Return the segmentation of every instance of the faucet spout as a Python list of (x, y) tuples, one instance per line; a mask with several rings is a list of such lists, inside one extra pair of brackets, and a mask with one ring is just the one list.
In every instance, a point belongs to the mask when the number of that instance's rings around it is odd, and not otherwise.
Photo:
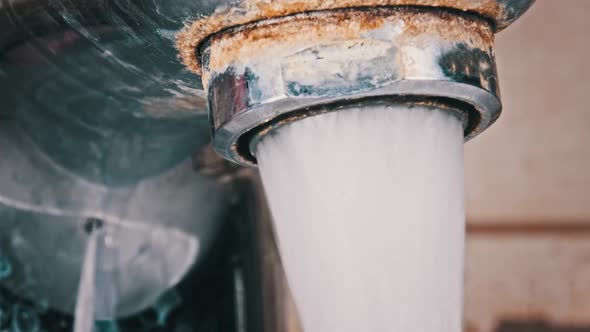
[(233, 14), (228, 9), (196, 22), (177, 37), (178, 46), (187, 66), (202, 74), (203, 85), (208, 93), (214, 149), (223, 157), (243, 165), (256, 165), (257, 161), (250, 148), (252, 138), (267, 134), (271, 128), (312, 115), (319, 109), (337, 110), (342, 105), (370, 100), (386, 100), (404, 104), (434, 103), (463, 110), (466, 121), (464, 134), (466, 141), (477, 136), (497, 120), (502, 110), (494, 51), (494, 34), (511, 23), (528, 9), (533, 1), (392, 1), (375, 0), (361, 5), (355, 1), (305, 2), (304, 8), (295, 9), (289, 1), (273, 1), (274, 11), (264, 10), (256, 1), (244, 1), (241, 5), (249, 8), (246, 16)]

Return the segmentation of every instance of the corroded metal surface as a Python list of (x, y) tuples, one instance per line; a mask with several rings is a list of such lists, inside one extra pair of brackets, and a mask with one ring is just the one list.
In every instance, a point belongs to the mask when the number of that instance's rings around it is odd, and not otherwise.
[(195, 51), (201, 43), (209, 36), (228, 28), (269, 19), (288, 16), (298, 13), (350, 8), (386, 7), (397, 6), (413, 6), (450, 9), (477, 14), (492, 21), (496, 31), (503, 29), (523, 14), (533, 4), (534, 0), (415, 0), (314, 0), (307, 1), (295, 0), (274, 0), (270, 1), (248, 0), (243, 0), (236, 3), (218, 8), (214, 14), (206, 18), (197, 20), (192, 23), (182, 32), (177, 37), (177, 47), (186, 66), (197, 73), (201, 72), (200, 59), (196, 56)]
[[(493, 44), (494, 35), (491, 26), (485, 21), (475, 17), (459, 16), (446, 12), (434, 12), (405, 8), (389, 9), (382, 8), (369, 10), (343, 10), (326, 12), (306, 13), (283, 18), (264, 21), (219, 33), (210, 40), (203, 55), (205, 63), (203, 78), (206, 90), (211, 74), (222, 72), (230, 65), (234, 67), (251, 66), (253, 62), (266, 62), (274, 58), (286, 58), (285, 64), (286, 70), (294, 69), (305, 70), (305, 64), (317, 59), (316, 53), (321, 52), (326, 56), (342, 56), (339, 42), (349, 41), (348, 47), (357, 51), (353, 54), (346, 54), (346, 58), (354, 65), (371, 62), (372, 57), (381, 57), (394, 45), (433, 48), (443, 43), (464, 43), (467, 48), (476, 48), (486, 52)], [(426, 69), (416, 66), (409, 68), (398, 64), (397, 68), (406, 71), (401, 75), (410, 75)], [(317, 64), (313, 69), (329, 70), (334, 68), (323, 69), (331, 62), (325, 61)], [(308, 46), (318, 44), (314, 49)], [(378, 52), (372, 54), (366, 51)], [(405, 59), (395, 59), (401, 62)]]
[[(473, 108), (465, 134), (467, 139), (475, 136), (494, 122), (500, 113), (499, 90), (493, 51), (494, 29), (490, 22), (477, 16), (422, 8), (397, 7), (393, 8), (347, 9), (306, 13), (262, 21), (226, 30), (212, 37), (201, 48), (204, 65), (203, 84), (209, 95), (213, 132), (213, 146), (223, 157), (244, 164), (253, 164), (255, 161), (241, 139), (262, 126), (279, 120), (283, 123), (312, 113), (294, 115), (290, 112), (366, 98), (393, 98), (397, 100), (403, 96), (415, 96), (431, 98), (444, 98), (463, 103), (465, 111)], [(283, 119), (288, 114), (292, 119)]]

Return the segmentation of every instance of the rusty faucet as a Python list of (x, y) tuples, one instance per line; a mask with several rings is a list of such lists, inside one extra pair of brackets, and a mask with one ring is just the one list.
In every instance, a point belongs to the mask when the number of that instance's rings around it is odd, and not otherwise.
[(202, 75), (203, 84), (208, 94), (214, 148), (222, 157), (244, 165), (256, 165), (255, 144), (260, 138), (275, 128), (314, 114), (336, 110), (348, 104), (384, 103), (418, 104), (459, 113), (464, 121), (465, 140), (475, 137), (496, 121), (501, 113), (501, 104), (494, 52), (494, 34), (508, 26), (526, 12), (535, 0), (382, 0), (360, 1), (353, 0), (307, 1), (280, 0), (270, 1), (245, 0), (236, 4), (223, 6), (212, 15), (194, 22), (178, 35), (177, 44), (184, 62), (193, 71)]

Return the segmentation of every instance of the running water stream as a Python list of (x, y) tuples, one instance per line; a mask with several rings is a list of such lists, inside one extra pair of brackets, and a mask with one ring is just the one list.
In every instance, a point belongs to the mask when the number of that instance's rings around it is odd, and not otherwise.
[(265, 138), (257, 147), (259, 166), (273, 215), (281, 253), (288, 280), (300, 312), (305, 332), (378, 332), (391, 331), (422, 332), (431, 331), (460, 332), (462, 327), (464, 235), (463, 135), (462, 122), (448, 112), (419, 106), (383, 106), (362, 109), (356, 108), (314, 116), (281, 128)]
[(102, 230), (91, 230), (85, 252), (79, 287), (77, 296), (74, 326), (73, 332), (93, 332), (95, 317), (95, 302), (96, 292), (95, 281), (97, 253), (97, 249), (99, 242), (103, 242), (104, 234)]
[[(175, 292), (174, 288), (194, 263), (198, 253), (198, 239), (177, 229), (129, 223), (125, 224), (90, 218), (85, 226), (85, 230), (88, 234), (78, 288), (73, 332), (87, 332), (111, 330), (116, 330), (117, 319), (129, 317), (149, 308), (153, 308), (157, 316), (156, 324), (164, 326), (170, 311), (180, 304), (181, 300)], [(97, 322), (102, 328), (98, 328)]]

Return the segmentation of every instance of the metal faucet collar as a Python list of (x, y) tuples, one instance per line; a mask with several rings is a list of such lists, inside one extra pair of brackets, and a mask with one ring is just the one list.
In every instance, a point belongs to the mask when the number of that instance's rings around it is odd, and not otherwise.
[(533, 1), (516, 1), (484, 0), (478, 1), (388, 0), (362, 1), (363, 5), (352, 0), (299, 2), (301, 9), (288, 0), (282, 1), (244, 1), (237, 5), (226, 7), (210, 17), (197, 21), (178, 36), (178, 45), (186, 65), (202, 74), (203, 84), (208, 93), (214, 149), (223, 157), (243, 165), (256, 165), (256, 159), (251, 148), (251, 140), (277, 127), (317, 113), (338, 109), (338, 105), (374, 100), (408, 104), (425, 103), (444, 108), (462, 110), (466, 119), (465, 140), (475, 137), (496, 121), (502, 111), (494, 52), (494, 34), (514, 21), (532, 5)]

